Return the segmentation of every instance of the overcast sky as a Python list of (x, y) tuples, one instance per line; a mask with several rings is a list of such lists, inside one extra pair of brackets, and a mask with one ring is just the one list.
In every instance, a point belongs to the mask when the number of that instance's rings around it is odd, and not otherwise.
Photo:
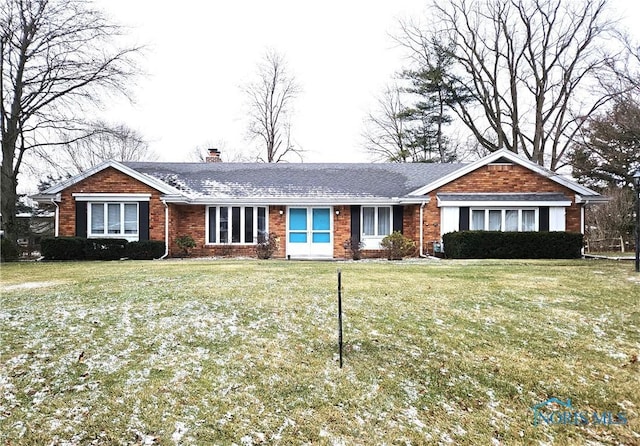
[(246, 100), (240, 88), (254, 77), (257, 66), (268, 48), (272, 48), (283, 55), (290, 70), (303, 90), (294, 103), (292, 134), (297, 145), (305, 150), (304, 162), (370, 161), (370, 157), (361, 150), (364, 117), (374, 104), (375, 97), (403, 65), (403, 54), (390, 36), (397, 27), (398, 20), (423, 11), (425, 2), (421, 0), (368, 1), (362, 0), (312, 2), (288, 0), (263, 1), (259, 0), (158, 2), (154, 0), (100, 0), (96, 3), (118, 22), (130, 26), (136, 41), (149, 45), (143, 68), (149, 73), (135, 87), (136, 105), (110, 104), (107, 113), (109, 120), (123, 120), (131, 127), (140, 131), (150, 142), (151, 147), (164, 161), (183, 161), (194, 147), (210, 143), (221, 146), (223, 158), (252, 145), (247, 139)]
[[(240, 88), (255, 76), (257, 65), (269, 47), (282, 54), (303, 91), (296, 100), (292, 128), (294, 141), (305, 150), (304, 162), (342, 162), (371, 161), (371, 157), (362, 150), (363, 121), (375, 105), (375, 98), (406, 63), (403, 51), (395, 45), (391, 36), (397, 33), (398, 20), (413, 16), (424, 17), (426, 0), (327, 0), (320, 2), (288, 0), (245, 0), (223, 1), (183, 0), (176, 2), (159, 2), (155, 0), (95, 0), (117, 22), (130, 26), (132, 37), (139, 43), (149, 45), (142, 67), (148, 74), (135, 86), (136, 104), (112, 103), (106, 112), (109, 120), (123, 122), (142, 133), (162, 161), (185, 161), (195, 146), (214, 145), (223, 150), (223, 160), (252, 146), (246, 138), (246, 99)], [(635, 2), (615, 1), (619, 11), (636, 27)]]

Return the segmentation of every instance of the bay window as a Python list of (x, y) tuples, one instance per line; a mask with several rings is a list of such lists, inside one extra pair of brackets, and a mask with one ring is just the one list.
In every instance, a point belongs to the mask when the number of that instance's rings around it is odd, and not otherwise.
[(207, 208), (207, 244), (254, 244), (258, 242), (258, 237), (267, 233), (267, 207), (239, 206), (212, 206)]

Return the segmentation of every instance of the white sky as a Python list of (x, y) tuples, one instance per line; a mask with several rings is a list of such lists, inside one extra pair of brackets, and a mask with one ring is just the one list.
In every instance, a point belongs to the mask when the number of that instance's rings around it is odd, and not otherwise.
[[(424, 18), (427, 0), (327, 0), (320, 2), (293, 0), (244, 0), (220, 1), (188, 0), (165, 2), (154, 0), (95, 0), (115, 21), (133, 28), (131, 34), (137, 42), (150, 46), (142, 65), (148, 75), (140, 80), (135, 88), (136, 104), (132, 106), (125, 102), (110, 104), (107, 110), (107, 119), (122, 122), (142, 133), (162, 161), (185, 161), (193, 147), (209, 144), (222, 148), (224, 160), (251, 147), (246, 137), (246, 100), (240, 88), (253, 78), (257, 65), (269, 47), (284, 55), (290, 71), (304, 90), (295, 101), (292, 130), (295, 142), (305, 150), (304, 162), (344, 162), (371, 161), (371, 156), (362, 150), (363, 123), (366, 116), (375, 106), (375, 99), (392, 79), (394, 73), (406, 65), (404, 54), (390, 36), (396, 32), (399, 19), (415, 16)], [(639, 16), (634, 1), (614, 0), (618, 12), (634, 27)]]
[(223, 150), (223, 159), (252, 145), (247, 139), (246, 100), (240, 89), (254, 77), (259, 62), (269, 47), (284, 55), (289, 70), (303, 90), (294, 103), (292, 135), (297, 145), (305, 150), (304, 162), (370, 161), (370, 157), (361, 149), (364, 117), (374, 107), (375, 98), (403, 65), (403, 54), (390, 36), (401, 19), (424, 11), (425, 0), (352, 0), (313, 2), (289, 0), (243, 0), (223, 1), (183, 0), (179, 2), (159, 2), (155, 0), (100, 0), (95, 3), (118, 22), (130, 26), (136, 41), (150, 46), (142, 67), (149, 73), (135, 87), (136, 104), (110, 104), (106, 118), (115, 121), (123, 121), (130, 127), (140, 131), (163, 161), (183, 161), (194, 147), (211, 143)]

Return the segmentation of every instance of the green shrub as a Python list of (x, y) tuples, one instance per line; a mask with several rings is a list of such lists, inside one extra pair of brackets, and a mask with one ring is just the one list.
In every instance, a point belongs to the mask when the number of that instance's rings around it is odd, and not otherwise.
[(444, 251), (447, 258), (471, 258), (475, 259), (488, 258), (511, 259), (557, 259), (580, 258), (583, 244), (583, 237), (582, 233), (566, 232), (511, 232), (489, 231), (462, 231), (443, 234)]
[(112, 238), (93, 238), (85, 240), (85, 258), (88, 260), (118, 260), (125, 257), (128, 242), (126, 239)]
[(85, 260), (85, 251), (86, 239), (78, 237), (48, 237), (41, 240), (41, 253), (46, 260)]
[(189, 250), (196, 246), (194, 239), (189, 235), (184, 235), (176, 238), (175, 241), (176, 245), (181, 249), (181, 256), (186, 258), (189, 254)]
[(10, 262), (17, 261), (19, 256), (19, 251), (18, 253), (17, 245), (13, 243), (7, 238), (2, 238), (0, 245), (0, 262)]
[(150, 240), (145, 241), (138, 241), (130, 242), (127, 246), (127, 258), (134, 260), (149, 260), (161, 258), (165, 253), (165, 245), (164, 241)]
[(268, 259), (272, 257), (274, 253), (278, 251), (278, 238), (273, 234), (259, 234), (256, 246), (256, 254), (259, 259)]
[(386, 252), (388, 260), (398, 260), (408, 256), (414, 255), (416, 250), (415, 243), (398, 231), (394, 231), (393, 233), (383, 238), (381, 242), (381, 246)]

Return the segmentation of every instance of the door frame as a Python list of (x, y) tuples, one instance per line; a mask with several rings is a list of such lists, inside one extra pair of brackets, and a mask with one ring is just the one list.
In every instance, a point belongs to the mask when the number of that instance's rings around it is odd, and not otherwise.
[[(333, 258), (334, 228), (334, 208), (330, 205), (326, 206), (308, 205), (295, 205), (286, 207), (286, 258), (301, 258), (312, 259), (316, 258), (320, 259)], [(328, 209), (329, 213), (329, 242), (313, 242), (313, 209)], [(291, 209), (305, 209), (307, 219), (305, 233), (306, 231), (306, 242), (291, 243), (290, 240)], [(302, 230), (295, 230), (293, 232), (301, 232)], [(324, 229), (319, 231), (325, 232)]]

